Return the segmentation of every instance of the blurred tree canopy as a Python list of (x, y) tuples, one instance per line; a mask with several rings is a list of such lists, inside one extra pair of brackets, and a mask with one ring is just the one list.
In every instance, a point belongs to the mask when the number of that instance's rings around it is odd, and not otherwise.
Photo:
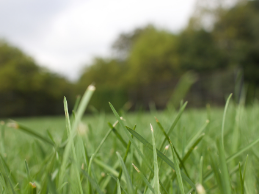
[(180, 68), (183, 70), (192, 70), (201, 73), (205, 73), (209, 71), (212, 71), (216, 69), (226, 68), (228, 65), (228, 58), (224, 55), (224, 51), (217, 46), (214, 38), (212, 33), (204, 30), (205, 29), (195, 30), (191, 29), (187, 29), (180, 34), (178, 38), (178, 44), (177, 46), (179, 57)]
[[(212, 85), (217, 86), (217, 91), (224, 86), (229, 88), (233, 87), (229, 81), (229, 73), (224, 73), (224, 80), (214, 72), (225, 72), (239, 70), (243, 72), (244, 81), (248, 86), (248, 96), (251, 100), (259, 96), (259, 22), (259, 1), (250, 1), (238, 0), (231, 6), (222, 6), (222, 1), (217, 5), (204, 7), (199, 5), (189, 22), (188, 26), (179, 33), (175, 34), (165, 29), (159, 29), (152, 25), (148, 25), (119, 35), (111, 47), (112, 54), (109, 58), (97, 57), (83, 69), (82, 74), (77, 83), (71, 83), (66, 79), (38, 66), (33, 59), (29, 57), (20, 50), (3, 41), (0, 42), (0, 116), (19, 116), (59, 114), (63, 112), (62, 96), (69, 97), (70, 106), (74, 101), (73, 97), (84, 92), (85, 88), (90, 84), (95, 84), (97, 89), (91, 101), (91, 105), (97, 109), (109, 110), (108, 101), (112, 102), (116, 108), (121, 108), (128, 101), (141, 102), (157, 99), (164, 102), (168, 98), (152, 97), (159, 95), (168, 95), (172, 93), (172, 89), (176, 84), (178, 79), (186, 72), (191, 70), (201, 77), (206, 74), (207, 78), (201, 78), (202, 85), (196, 86), (197, 92), (206, 90), (211, 91), (210, 95), (215, 96)], [(215, 77), (214, 81), (205, 81), (211, 77)], [(196, 99), (200, 99), (202, 95), (194, 95)], [(166, 88), (161, 92), (160, 88)], [(159, 89), (153, 90), (154, 86)]]
[(10, 45), (4, 41), (0, 41), (0, 117), (17, 116), (48, 115), (59, 114), (63, 113), (63, 107), (62, 102), (64, 95), (70, 97), (71, 88), (69, 83), (66, 79), (37, 66), (33, 59), (26, 55), (19, 49)]
[(224, 51), (229, 60), (229, 65), (238, 66), (243, 69), (244, 75), (246, 81), (252, 83), (259, 84), (259, 75), (258, 77), (259, 69), (259, 1), (249, 1), (247, 4), (241, 3), (229, 10), (222, 12), (218, 21), (216, 22), (212, 33), (215, 38), (220, 49)]
[[(152, 85), (159, 82), (164, 83), (174, 79), (178, 79), (187, 71), (191, 70), (200, 75), (211, 74), (216, 71), (236, 71), (241, 69), (244, 75), (245, 83), (253, 86), (253, 91), (258, 90), (259, 81), (259, 56), (258, 52), (259, 48), (259, 10), (258, 1), (247, 2), (241, 0), (230, 6), (224, 6), (224, 0), (215, 5), (204, 7), (200, 6), (191, 19), (188, 26), (178, 34), (174, 34), (167, 30), (158, 29), (151, 25), (136, 29), (131, 32), (121, 34), (111, 47), (115, 57), (108, 59), (99, 57), (95, 59), (91, 66), (86, 68), (79, 81), (79, 85), (89, 84), (91, 82), (95, 82), (98, 88), (115, 90), (119, 89), (125, 91), (125, 97), (132, 91), (138, 96), (139, 88)], [(113, 96), (110, 94), (102, 99), (105, 104)], [(222, 85), (231, 85), (227, 82)], [(102, 104), (101, 101), (98, 105)]]
[(127, 83), (135, 85), (138, 84), (147, 84), (160, 81), (164, 81), (169, 80), (174, 76), (180, 76), (181, 70), (179, 67), (179, 61), (178, 56), (176, 52), (176, 36), (164, 30), (158, 30), (151, 26), (147, 26), (142, 32), (134, 41), (130, 50), (127, 60), (128, 67), (127, 76)]

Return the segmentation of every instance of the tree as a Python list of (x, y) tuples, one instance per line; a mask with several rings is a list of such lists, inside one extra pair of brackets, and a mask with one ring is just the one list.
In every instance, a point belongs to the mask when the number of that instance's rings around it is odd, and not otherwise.
[(66, 79), (49, 72), (45, 69), (41, 68), (35, 63), (33, 59), (25, 54), (19, 49), (10, 45), (6, 41), (0, 41), (0, 46), (0, 117), (15, 116), (24, 116), (58, 114), (63, 113), (63, 109), (62, 100), (64, 95), (70, 98), (71, 89), (70, 84)]
[(158, 30), (150, 26), (141, 32), (142, 33), (136, 38), (132, 44), (127, 61), (128, 69), (127, 82), (131, 84), (148, 84), (159, 81), (166, 81), (171, 79), (176, 76), (180, 76), (181, 72), (179, 64), (179, 57), (176, 52), (176, 36), (168, 31), (162, 30)]
[(218, 48), (215, 40), (211, 33), (203, 29), (197, 30), (190, 29), (186, 29), (179, 35), (177, 43), (178, 43), (177, 47), (178, 53), (180, 57), (179, 62), (180, 60), (181, 68), (185, 71), (192, 70), (198, 73), (202, 73), (228, 67), (228, 61), (224, 54), (223, 50)]
[(222, 50), (226, 52), (227, 56), (230, 60), (231, 65), (235, 66), (239, 66), (244, 72), (245, 79), (247, 82), (251, 82), (259, 84), (259, 79), (258, 75), (259, 69), (259, 58), (258, 54), (259, 46), (259, 1), (255, 1), (244, 4), (239, 4), (228, 11), (221, 15), (219, 21), (215, 24), (214, 29), (212, 33), (216, 37), (218, 44)]
[(88, 85), (92, 84), (96, 85), (97, 89), (90, 103), (92, 106), (99, 110), (110, 110), (108, 102), (114, 103), (112, 104), (117, 108), (121, 108), (127, 100), (127, 92), (125, 89), (125, 80), (124, 78), (127, 71), (125, 71), (126, 65), (125, 67), (125, 62), (121, 61), (117, 59), (109, 59), (98, 57), (93, 60), (93, 63), (85, 68), (77, 84), (77, 88), (78, 93), (83, 93), (85, 89)]

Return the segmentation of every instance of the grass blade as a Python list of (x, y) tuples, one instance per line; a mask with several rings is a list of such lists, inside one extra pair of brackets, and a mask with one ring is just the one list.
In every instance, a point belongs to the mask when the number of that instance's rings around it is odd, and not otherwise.
[(241, 189), (241, 194), (244, 194), (244, 180), (242, 175), (241, 166), (239, 162), (239, 173), (240, 177)]
[(140, 173), (140, 175), (142, 179), (146, 184), (149, 189), (150, 189), (152, 193), (155, 193), (154, 189), (149, 182), (143, 173), (132, 163), (132, 165), (137, 172), (139, 175)]
[(26, 133), (45, 142), (46, 143), (51, 144), (49, 145), (55, 146), (55, 144), (50, 140), (46, 137), (45, 137), (42, 135), (33, 130), (31, 130), (31, 129), (20, 124), (14, 121), (12, 121), (8, 123), (7, 126), (15, 129), (20, 129), (21, 131)]
[[(127, 148), (128, 146), (126, 142), (122, 137), (118, 131), (116, 129), (114, 124), (114, 126), (110, 123), (108, 122), (109, 127), (110, 127), (116, 136), (120, 141), (127, 150)], [(134, 157), (135, 161), (138, 161), (136, 156), (133, 152), (130, 154), (133, 154), (133, 159)], [(135, 125), (134, 128), (136, 127)], [(131, 148), (132, 150), (132, 145)]]
[(120, 183), (118, 179), (117, 180), (117, 194), (121, 194), (121, 192)]
[(199, 137), (201, 133), (205, 130), (209, 123), (209, 120), (206, 120), (205, 124), (202, 126), (200, 130), (198, 130), (198, 132), (187, 142), (189, 142), (186, 147), (186, 151), (187, 150), (191, 147), (192, 147), (192, 145)]
[(201, 156), (200, 163), (200, 171), (199, 175), (200, 173), (199, 179), (199, 183), (202, 184), (203, 182), (203, 156)]
[(226, 104), (224, 110), (222, 123), (221, 136), (221, 143), (223, 147), (222, 147), (224, 151), (224, 128), (225, 122), (226, 114), (230, 99), (231, 99), (232, 94), (230, 94), (226, 102)]
[[(118, 120), (120, 124), (125, 130), (125, 132), (128, 137), (132, 143), (136, 150), (143, 160), (151, 172), (153, 172), (153, 170), (150, 165), (150, 164), (146, 158), (147, 157), (144, 157), (142, 153), (136, 144), (133, 140), (133, 138), (126, 132), (127, 130), (134, 136), (137, 134), (138, 137), (140, 137), (140, 139), (144, 139), (144, 142), (147, 142), (148, 147), (148, 148), (152, 150), (152, 145), (148, 143), (145, 139), (137, 133), (133, 130), (129, 128), (124, 125), (120, 118), (120, 117), (115, 109), (111, 103), (109, 103), (112, 110), (115, 116)], [(174, 170), (174, 165), (172, 161), (171, 161), (160, 152), (159, 153), (157, 149), (158, 155), (158, 156), (168, 163), (170, 167), (171, 166)], [(184, 179), (193, 187), (195, 188), (195, 184), (184, 174), (183, 175)], [(164, 187), (162, 183), (160, 181), (160, 184), (164, 190)], [(135, 135), (133, 133), (134, 133), (135, 132)]]
[[(234, 159), (235, 158), (239, 156), (246, 151), (251, 148), (256, 144), (259, 142), (259, 138), (255, 140), (243, 148), (241, 149), (236, 153), (227, 158), (226, 161), (228, 163)], [(204, 176), (204, 180), (203, 181), (205, 182), (209, 180), (211, 177), (212, 179), (212, 173), (211, 171), (205, 174), (207, 175)]]
[[(129, 143), (128, 143), (126, 151), (124, 156), (123, 161), (125, 164), (129, 151), (131, 146), (131, 142), (129, 140)], [(121, 167), (119, 174), (118, 179), (120, 182), (122, 173), (122, 168)], [(115, 194), (116, 192), (116, 186), (114, 192)]]
[(225, 194), (229, 194), (233, 193), (231, 191), (231, 187), (229, 174), (226, 161), (225, 157), (224, 148), (222, 143), (217, 143), (220, 145), (218, 146), (219, 152), (219, 165), (221, 172), (221, 176), (222, 188)]
[(181, 194), (185, 194), (184, 189), (182, 178), (180, 169), (179, 164), (177, 160), (177, 157), (175, 151), (175, 147), (173, 150), (173, 158), (175, 166), (176, 173), (178, 182), (178, 185), (180, 189)]
[(152, 137), (153, 151), (153, 156), (154, 172), (154, 186), (155, 194), (160, 194), (159, 181), (159, 171), (157, 159), (156, 145), (155, 141), (153, 128), (151, 124), (150, 123)]
[(217, 161), (215, 157), (214, 158), (212, 154), (211, 153), (210, 158), (211, 165), (215, 178), (217, 183), (219, 188), (220, 188), (220, 191), (223, 192), (222, 187), (222, 183), (220, 178), (220, 174), (218, 166), (219, 165), (215, 162)]
[(88, 180), (91, 184), (92, 187), (96, 189), (96, 191), (100, 194), (104, 194), (101, 190), (101, 189), (94, 179), (90, 177), (88, 173), (84, 170), (81, 171), (82, 173)]
[[(173, 151), (173, 149), (174, 145), (173, 145), (171, 140), (165, 131), (161, 124), (158, 120), (159, 119), (155, 118), (158, 125), (164, 135), (170, 146), (172, 151)], [(187, 176), (189, 177), (188, 173), (186, 169), (182, 160), (176, 150), (175, 149), (176, 155), (177, 157), (180, 162), (180, 167), (184, 167), (183, 168)]]
[(108, 123), (109, 126), (112, 130), (116, 136), (118, 138), (125, 148), (127, 147), (127, 144), (122, 137), (111, 123)]
[(201, 141), (205, 134), (204, 133), (199, 136), (201, 137), (197, 137), (199, 138), (194, 142), (192, 146), (191, 145), (189, 149), (183, 158), (182, 160), (183, 164), (188, 158), (194, 149), (199, 143)]
[(245, 189), (245, 178), (246, 168), (248, 156), (247, 155), (244, 167), (243, 174), (241, 170), (241, 165), (239, 161), (239, 172), (240, 176), (241, 188), (241, 193), (244, 194), (245, 192), (244, 193)]
[(244, 167), (243, 176), (243, 180), (245, 180), (246, 169), (247, 165), (248, 155), (247, 155)]
[(120, 117), (115, 109), (111, 103), (109, 103), (110, 106), (115, 116), (118, 120), (123, 129), (124, 129), (125, 133), (130, 141), (132, 142), (132, 144), (138, 153), (141, 158), (144, 162), (151, 172), (153, 172), (153, 168), (152, 170), (150, 163), (140, 150), (136, 143), (135, 142), (134, 140), (133, 142), (133, 137), (131, 137), (127, 131), (128, 131), (127, 127), (124, 125)]
[(243, 148), (239, 150), (239, 151), (227, 158), (227, 162), (229, 162), (243, 153), (252, 147), (259, 142), (259, 138), (255, 140)]
[(81, 96), (79, 95), (76, 97), (76, 101), (73, 108), (73, 112), (76, 112), (78, 108), (80, 102)]
[(31, 181), (30, 173), (27, 161), (25, 159), (25, 166), (28, 180)]
[(94, 163), (103, 168), (108, 172), (112, 174), (117, 177), (119, 176), (119, 174), (115, 169), (110, 166), (109, 166), (105, 163), (102, 161), (95, 158), (94, 161)]
[(1, 167), (0, 165), (1, 174), (3, 173), (6, 179), (7, 179), (11, 189), (12, 193), (15, 194), (15, 193), (14, 189), (13, 184), (9, 177), (10, 172), (8, 167), (1, 154), (0, 157), (0, 161)]
[[(78, 169), (77, 170), (78, 160), (76, 154), (74, 142), (74, 140), (72, 137), (71, 142), (71, 147), (73, 155), (74, 163), (73, 165), (72, 163), (72, 167), (76, 177), (76, 181), (74, 183), (78, 184), (77, 185), (77, 186), (73, 184), (72, 183), (71, 187), (75, 187), (76, 191), (77, 192), (83, 194), (82, 183), (81, 185), (80, 176)], [(67, 132), (68, 130), (68, 136), (72, 135), (71, 134), (71, 128), (69, 115), (68, 111), (68, 107), (67, 102), (65, 96), (64, 98), (64, 106), (66, 122)]]
[[(89, 176), (91, 176), (91, 172), (92, 162), (98, 152), (106, 140), (108, 136), (109, 136), (112, 131), (112, 129), (111, 129), (106, 133), (105, 137), (104, 137), (99, 145), (92, 156), (91, 156), (88, 167), (88, 172)], [(88, 181), (88, 186), (89, 192), (90, 194), (91, 186), (90, 188), (90, 184)]]
[[(180, 109), (176, 117), (170, 127), (167, 133), (168, 136), (170, 136), (170, 134), (173, 130), (181, 117), (184, 110), (187, 105), (188, 101), (187, 103), (186, 101)], [(166, 141), (166, 136), (163, 141), (159, 150), (161, 151), (162, 150), (164, 146)]]
[[(143, 144), (148, 148), (151, 150), (153, 149), (151, 144), (145, 140), (142, 136), (133, 130), (128, 127), (127, 126), (127, 130)], [(155, 150), (157, 151), (157, 156), (160, 158), (172, 168), (175, 170), (175, 166), (173, 162), (161, 152), (159, 150)], [(182, 175), (183, 179), (187, 182), (195, 189), (195, 185), (183, 172)]]
[(95, 91), (95, 87), (91, 85), (87, 88), (87, 89), (79, 105), (75, 119), (73, 123), (73, 124), (70, 135), (69, 135), (67, 143), (65, 149), (61, 166), (60, 171), (59, 177), (59, 181), (58, 188), (60, 188), (63, 183), (64, 176), (67, 163), (72, 145), (73, 145), (73, 139), (76, 133), (76, 130), (78, 126), (86, 108), (94, 91)]
[(116, 152), (117, 155), (121, 164), (126, 180), (127, 184), (127, 189), (129, 194), (133, 194), (134, 193), (133, 190), (132, 182), (127, 169), (126, 168), (125, 164), (124, 164), (123, 160), (120, 155), (119, 152)]

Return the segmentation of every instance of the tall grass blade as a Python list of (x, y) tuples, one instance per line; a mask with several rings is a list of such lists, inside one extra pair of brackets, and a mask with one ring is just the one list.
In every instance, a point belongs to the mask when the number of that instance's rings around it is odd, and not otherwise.
[(79, 95), (76, 97), (76, 101), (73, 108), (73, 112), (76, 112), (78, 108), (80, 102), (81, 96)]
[(110, 106), (115, 116), (118, 120), (121, 126), (122, 128), (123, 126), (124, 131), (128, 138), (129, 139), (136, 150), (138, 154), (144, 162), (145, 164), (149, 169), (149, 170), (153, 172), (153, 168), (152, 170), (150, 163), (140, 150), (139, 148), (133, 139), (129, 134), (127, 131), (128, 131), (126, 126), (123, 123), (120, 117), (115, 109), (111, 103), (109, 103)]
[(48, 177), (48, 190), (49, 190), (51, 194), (58, 194), (57, 191), (55, 183), (51, 178), (49, 174)]
[(126, 180), (127, 184), (127, 189), (129, 194), (133, 194), (135, 192), (133, 192), (134, 190), (132, 185), (132, 181), (131, 180), (127, 169), (123, 161), (123, 160), (120, 155), (119, 152), (116, 152), (117, 155), (121, 164)]
[(154, 188), (155, 194), (160, 194), (159, 181), (159, 171), (157, 159), (156, 145), (154, 135), (154, 131), (152, 126), (150, 123), (152, 138), (153, 152), (153, 156), (154, 172)]
[(233, 193), (231, 191), (231, 187), (229, 174), (226, 161), (225, 157), (224, 148), (222, 143), (217, 143), (220, 145), (218, 146), (219, 152), (219, 165), (221, 172), (221, 176), (222, 188), (225, 194), (229, 194)]
[[(78, 169), (77, 170), (78, 160), (76, 154), (75, 146), (74, 144), (74, 140), (72, 137), (71, 142), (71, 146), (73, 157), (74, 163), (72, 164), (73, 174), (75, 173), (76, 179), (71, 186), (72, 189), (73, 187), (75, 192), (83, 194), (82, 183), (81, 185), (80, 176)], [(69, 138), (71, 134), (71, 128), (69, 115), (68, 111), (68, 107), (67, 102), (65, 96), (64, 98), (64, 108), (66, 121), (66, 125), (68, 133)], [(60, 169), (63, 170), (65, 169)], [(74, 185), (75, 184), (77, 185)]]
[(180, 79), (175, 89), (174, 90), (173, 94), (171, 98), (167, 104), (167, 108), (170, 109), (171, 109), (177, 105), (185, 96), (189, 90), (192, 84), (196, 82), (197, 79), (195, 74), (189, 71), (190, 72), (186, 72)]
[(12, 182), (9, 177), (10, 172), (8, 167), (1, 154), (0, 157), (0, 164), (1, 164), (0, 168), (1, 174), (3, 173), (5, 178), (6, 178), (10, 186), (11, 190), (12, 193), (15, 194), (14, 187)]
[(200, 174), (199, 179), (199, 183), (202, 184), (203, 182), (203, 156), (201, 156), (200, 163), (200, 171), (199, 176)]
[(226, 104), (224, 110), (222, 123), (221, 136), (221, 142), (223, 150), (224, 150), (224, 130), (225, 122), (226, 114), (228, 107), (232, 94), (230, 94), (226, 102)]
[[(241, 149), (236, 153), (227, 158), (226, 161), (228, 163), (234, 159), (235, 158), (239, 156), (243, 153), (251, 148), (256, 144), (259, 142), (259, 138), (255, 140), (243, 148)], [(212, 172), (208, 172), (204, 177), (204, 182), (208, 181), (211, 177), (212, 179)]]
[(117, 178), (117, 194), (121, 194), (120, 182)]
[(235, 118), (235, 122), (233, 130), (232, 139), (232, 144), (231, 146), (232, 150), (231, 148), (232, 153), (233, 153), (237, 152), (238, 148), (238, 144), (240, 143), (240, 130), (239, 132), (240, 125), (242, 118), (243, 114), (242, 114), (244, 109), (244, 105), (241, 100), (241, 102), (238, 104)]
[(101, 191), (101, 189), (95, 180), (89, 176), (89, 174), (84, 170), (81, 171), (82, 173), (88, 180), (91, 184), (92, 187), (96, 189), (96, 190), (99, 194), (103, 194), (105, 193)]
[[(110, 129), (106, 134), (104, 138), (102, 140), (97, 148), (91, 157), (89, 162), (88, 169), (88, 173), (90, 177), (91, 175), (91, 171), (93, 159), (94, 159), (96, 155), (99, 151), (102, 146), (106, 140), (108, 136), (109, 136), (112, 131), (112, 129)], [(89, 194), (91, 189), (90, 183), (88, 180), (88, 184)]]
[(221, 192), (225, 192), (224, 191), (222, 188), (222, 184), (220, 176), (219, 167), (218, 169), (218, 164), (216, 163), (216, 159), (211, 153), (210, 158), (211, 165), (214, 175), (214, 176), (216, 180), (218, 186)]
[[(127, 150), (127, 146), (128, 146), (126, 142), (122, 137), (120, 134), (113, 125), (109, 122), (108, 123), (109, 127), (110, 127), (116, 136)], [(135, 160), (136, 161), (138, 162), (138, 160), (136, 156), (133, 152), (130, 153), (134, 156), (133, 157)], [(132, 147), (131, 145), (131, 149), (134, 149)], [(134, 128), (136, 127), (135, 125)]]
[[(129, 143), (128, 143), (126, 151), (124, 156), (123, 161), (125, 164), (129, 151), (131, 146), (131, 142), (129, 140)], [(118, 179), (120, 182), (122, 173), (122, 168), (121, 167), (119, 174)], [(114, 193), (116, 193), (116, 186), (115, 189)]]
[(246, 168), (248, 156), (247, 154), (246, 160), (244, 166), (243, 174), (241, 169), (241, 165), (239, 162), (239, 171), (241, 186), (241, 193), (244, 194), (245, 192), (245, 178)]
[[(170, 136), (170, 134), (173, 130), (181, 117), (184, 110), (187, 105), (188, 101), (187, 103), (186, 101), (180, 109), (176, 117), (170, 127), (167, 133), (168, 136)], [(166, 140), (166, 136), (163, 141), (159, 150), (161, 151), (165, 145)]]
[(155, 193), (154, 189), (149, 182), (143, 173), (132, 163), (132, 165), (137, 172), (139, 175), (140, 173), (140, 175), (142, 179), (146, 184), (149, 189), (150, 189), (152, 193)]
[(244, 180), (242, 174), (241, 166), (239, 162), (239, 173), (240, 177), (241, 189), (241, 194), (244, 194)]
[[(151, 144), (145, 140), (142, 136), (133, 130), (128, 127), (127, 126), (127, 130), (143, 144), (147, 147), (146, 148), (150, 149), (151, 150), (153, 149)], [(175, 166), (173, 162), (161, 152), (159, 150), (155, 150), (157, 151), (157, 156), (162, 159), (165, 163), (175, 170)], [(183, 179), (187, 182), (195, 189), (195, 185), (183, 172), (182, 175)]]
[(235, 158), (239, 156), (246, 151), (252, 147), (259, 142), (259, 138), (255, 140), (243, 148), (241, 149), (239, 149), (239, 151), (227, 158), (227, 162), (229, 162)]
[(186, 146), (186, 150), (188, 150), (191, 146), (192, 148), (192, 145), (199, 137), (201, 133), (205, 130), (209, 123), (209, 120), (206, 120), (205, 124), (201, 127), (201, 129), (197, 131), (195, 135), (189, 140), (187, 145)]
[(185, 154), (186, 142), (186, 129), (187, 128), (183, 127), (182, 132), (183, 130), (182, 135), (183, 133), (182, 138), (182, 158), (183, 158)]
[(108, 165), (102, 161), (97, 159), (96, 157), (94, 160), (93, 160), (95, 164), (96, 164), (102, 168), (103, 168), (108, 172), (112, 174), (116, 177), (120, 176), (119, 175), (119, 173), (112, 167)]
[[(105, 171), (109, 172), (106, 174), (110, 176), (106, 176), (105, 181), (104, 179), (103, 183), (100, 184), (101, 189), (104, 190), (108, 185), (112, 177), (112, 176), (117, 177), (118, 177), (119, 174), (120, 173), (115, 170), (115, 169), (116, 169), (120, 166), (120, 162), (117, 160), (113, 165), (111, 168), (114, 169), (114, 173), (115, 172), (117, 173), (113, 174), (107, 170)], [(126, 183), (126, 181), (122, 176), (122, 180)], [(114, 179), (115, 180), (118, 178)]]
[(244, 181), (245, 179), (246, 170), (247, 164), (248, 156), (247, 154), (246, 160), (244, 166), (243, 175), (242, 176)]
[(27, 161), (25, 159), (25, 166), (28, 180), (30, 181), (31, 180), (30, 173)]
[[(161, 124), (158, 120), (159, 119), (155, 118), (158, 125), (164, 135), (170, 146), (172, 151), (173, 151), (174, 147), (170, 138), (165, 131)], [(177, 157), (180, 162), (180, 167), (184, 167), (183, 168), (187, 176), (189, 177), (188, 173), (182, 160), (176, 150), (175, 149), (176, 155)]]
[[(127, 136), (132, 143), (132, 144), (141, 158), (144, 162), (147, 167), (148, 167), (151, 172), (154, 172), (149, 162), (145, 156), (144, 158), (144, 156), (137, 145), (133, 140), (133, 139), (129, 134), (128, 132), (127, 134), (127, 130), (128, 130), (126, 126), (125, 126), (120, 118), (120, 117), (115, 109), (111, 103), (109, 103), (110, 106), (115, 116), (118, 120), (120, 124), (123, 128)], [(161, 187), (164, 188), (163, 184), (160, 182)], [(152, 147), (150, 143), (149, 146), (151, 146), (151, 151), (152, 149)], [(192, 183), (189, 179), (188, 177), (188, 182), (189, 180), (191, 184)], [(129, 129), (133, 131), (135, 130)], [(171, 162), (169, 159), (168, 160)], [(193, 183), (192, 186), (194, 185)]]
[(182, 178), (180, 169), (179, 164), (177, 160), (177, 155), (176, 157), (175, 149), (173, 149), (173, 158), (175, 166), (176, 173), (178, 182), (178, 185), (180, 189), (181, 194), (185, 194), (184, 189)]
[(1, 121), (0, 124), (0, 129), (1, 133), (0, 138), (0, 150), (1, 148), (0, 153), (2, 154), (6, 154), (5, 151), (5, 126), (6, 128), (5, 122)]
[(56, 144), (52, 135), (48, 129), (47, 132), (49, 138), (53, 143), (55, 146)]
[[(90, 85), (83, 96), (78, 108), (75, 119), (72, 126), (70, 135), (69, 135), (67, 143), (65, 149), (61, 166), (60, 171), (59, 177), (59, 181), (58, 188), (60, 188), (63, 183), (64, 176), (66, 168), (67, 163), (69, 156), (71, 148), (73, 145), (73, 139), (76, 133), (76, 130), (78, 126), (86, 108), (94, 91), (95, 91), (95, 87), (91, 85)], [(81, 186), (80, 187), (81, 189)]]
[(198, 138), (193, 144), (194, 145), (191, 145), (187, 151), (187, 152), (183, 158), (182, 160), (183, 164), (188, 158), (194, 149), (200, 142), (203, 138), (205, 134), (203, 134), (205, 133), (201, 134)]
[(118, 138), (125, 148), (127, 147), (127, 144), (122, 137), (111, 123), (108, 122), (109, 127), (110, 127), (116, 136)]
[(20, 124), (14, 121), (12, 121), (8, 123), (7, 126), (15, 129), (20, 129), (21, 131), (26, 133), (32, 136), (41, 140), (46, 143), (50, 144), (51, 146), (55, 146), (55, 144), (50, 140), (46, 137), (45, 137), (42, 135), (33, 130), (31, 130), (31, 129)]

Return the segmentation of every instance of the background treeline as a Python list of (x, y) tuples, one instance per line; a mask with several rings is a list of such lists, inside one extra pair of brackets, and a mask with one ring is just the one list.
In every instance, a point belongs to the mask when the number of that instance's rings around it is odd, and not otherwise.
[[(60, 76), (41, 68), (29, 57), (20, 50), (3, 41), (0, 44), (0, 116), (21, 116), (63, 114), (62, 100), (64, 95), (72, 105), (77, 94), (82, 94), (88, 85), (94, 83), (98, 88), (91, 101), (92, 110), (109, 110), (108, 101), (112, 102), (116, 108), (135, 108), (139, 105), (146, 107), (153, 101), (160, 108), (164, 108), (172, 94), (177, 85), (179, 79), (184, 75), (182, 82), (190, 85), (196, 81), (190, 89), (191, 95), (187, 96), (193, 106), (202, 106), (208, 102), (218, 105), (224, 102), (224, 96), (232, 92), (236, 92), (236, 100), (240, 94), (241, 88), (245, 88), (248, 102), (259, 96), (258, 88), (259, 84), (259, 5), (258, 1), (250, 1), (247, 3), (242, 1), (227, 9), (220, 6), (211, 9), (199, 8), (190, 20), (188, 26), (178, 34), (149, 25), (136, 29), (131, 32), (121, 34), (114, 42), (111, 49), (112, 56), (108, 58), (98, 57), (85, 67), (82, 74), (76, 83), (72, 83)], [(209, 25), (205, 25), (204, 18), (210, 18)]]
[(20, 50), (10, 45), (1, 40), (0, 45), (0, 117), (13, 116), (22, 116), (45, 115), (62, 114), (62, 99), (65, 94), (69, 99), (72, 94), (73, 96), (72, 87), (72, 83), (62, 77), (52, 73), (38, 66), (33, 59), (29, 57)]

